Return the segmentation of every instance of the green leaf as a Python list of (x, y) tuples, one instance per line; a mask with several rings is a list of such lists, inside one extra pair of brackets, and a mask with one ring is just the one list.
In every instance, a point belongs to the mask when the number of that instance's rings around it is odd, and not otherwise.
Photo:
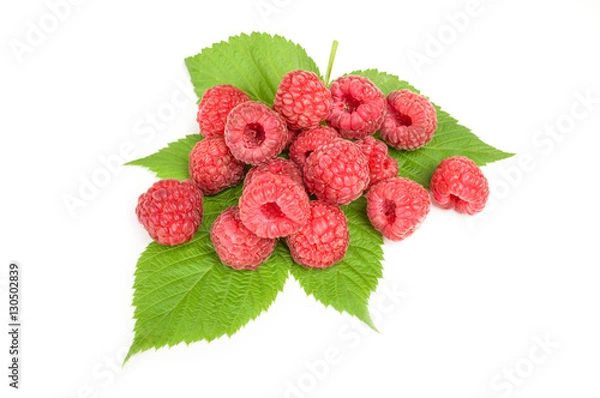
[[(434, 104), (437, 111), (438, 127), (431, 142), (424, 147), (414, 151), (401, 151), (390, 147), (389, 154), (399, 162), (399, 174), (415, 181), (428, 188), (431, 177), (438, 164), (446, 158), (458, 155), (465, 156), (471, 159), (480, 166), (510, 157), (514, 154), (501, 151), (483, 142), (466, 127), (460, 125), (459, 122), (438, 106)], [(363, 76), (368, 78), (383, 91), (386, 95), (395, 90), (407, 89), (418, 93), (419, 91), (405, 81), (401, 81), (398, 77), (375, 69), (370, 69), (363, 71), (356, 71), (349, 74)]]
[[(222, 210), (237, 203), (242, 189), (238, 186), (211, 197), (204, 197), (204, 221), (192, 242), (176, 247), (165, 247), (152, 242), (140, 257), (135, 274), (134, 295), (135, 338), (125, 361), (135, 354), (150, 349), (203, 340), (210, 341), (224, 335), (231, 335), (268, 308), (282, 289), (290, 271), (306, 292), (325, 305), (357, 317), (375, 329), (368, 310), (368, 302), (382, 275), (383, 238), (371, 225), (366, 214), (366, 199), (362, 198), (343, 208), (349, 222), (350, 244), (345, 258), (334, 266), (324, 270), (308, 269), (294, 264), (287, 248), (279, 243), (270, 259), (255, 271), (236, 271), (222, 264), (210, 242), (210, 227)], [(185, 60), (196, 92), (200, 99), (207, 89), (218, 84), (232, 84), (247, 92), (252, 99), (271, 105), (282, 76), (291, 70), (306, 69), (321, 75), (316, 65), (301, 47), (279, 36), (257, 33), (230, 37), (227, 42), (220, 42)], [(444, 158), (455, 155), (468, 156), (480, 165), (512, 156), (484, 143), (447, 113), (436, 106), (438, 113), (438, 129), (432, 142), (420, 150), (409, 152), (390, 149), (390, 154), (399, 161), (400, 174), (427, 186), (433, 171)], [(147, 157), (127, 163), (148, 168), (160, 178), (188, 179), (188, 154), (202, 136), (190, 135)], [(417, 90), (396, 76), (372, 70), (352, 73), (368, 77), (386, 93), (400, 89)]]
[(320, 77), (320, 73), (314, 61), (310, 58), (302, 47), (280, 36), (254, 32), (250, 35), (243, 34), (239, 36), (230, 37), (227, 42), (219, 42), (208, 48), (203, 49), (201, 53), (185, 59), (185, 63), (189, 72), (196, 93), (200, 99), (206, 90), (218, 84), (231, 84), (243, 90), (254, 100), (261, 101), (271, 106), (281, 79), (287, 72), (298, 69), (302, 69), (314, 72)]
[(223, 209), (237, 204), (242, 188), (238, 186), (211, 197), (206, 197), (204, 205), (205, 211), (203, 223), (193, 240), (181, 246), (169, 247), (151, 243), (139, 259), (135, 275), (133, 304), (135, 308), (135, 337), (125, 361), (135, 354), (149, 349), (204, 340), (209, 341), (224, 335), (230, 336), (269, 307), (283, 287), (288, 275), (292, 261), (288, 249), (279, 243), (270, 259), (254, 271), (237, 271), (221, 263), (210, 241), (210, 226)]
[(171, 143), (166, 147), (153, 154), (146, 157), (128, 162), (126, 165), (132, 165), (144, 167), (156, 173), (157, 177), (163, 179), (173, 179), (182, 180), (190, 178), (188, 169), (189, 161), (189, 154), (192, 149), (202, 138), (200, 134), (193, 134)]
[(294, 263), (291, 269), (291, 273), (300, 284), (307, 294), (311, 294), (326, 306), (331, 306), (341, 312), (346, 312), (355, 316), (376, 330), (368, 311), (368, 303), (371, 293), (376, 289), (379, 279), (382, 275), (382, 266), (383, 252), (382, 248), (383, 240), (380, 233), (373, 228), (366, 214), (366, 200), (364, 197), (342, 208), (348, 219), (350, 234), (350, 244), (344, 259), (332, 267), (324, 269), (308, 269)]

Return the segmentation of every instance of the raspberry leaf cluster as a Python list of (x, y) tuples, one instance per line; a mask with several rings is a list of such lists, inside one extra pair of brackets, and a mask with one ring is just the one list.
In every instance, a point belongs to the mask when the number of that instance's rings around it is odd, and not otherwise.
[[(382, 276), (383, 238), (370, 223), (366, 209), (367, 201), (364, 196), (341, 208), (347, 217), (350, 240), (346, 256), (334, 266), (324, 269), (307, 268), (295, 264), (283, 240), (278, 242), (271, 257), (255, 270), (234, 270), (221, 262), (210, 240), (211, 225), (224, 210), (238, 204), (242, 191), (242, 183), (215, 195), (204, 197), (204, 217), (198, 231), (190, 242), (172, 247), (151, 243), (141, 255), (137, 264), (134, 286), (135, 336), (126, 361), (134, 354), (151, 349), (204, 340), (210, 341), (225, 335), (230, 336), (271, 306), (291, 273), (306, 292), (325, 305), (354, 316), (376, 329), (368, 310), (368, 301)], [(253, 100), (272, 107), (282, 77), (288, 72), (301, 69), (321, 76), (316, 64), (300, 46), (282, 37), (259, 33), (231, 37), (228, 41), (220, 42), (185, 60), (196, 93), (200, 99), (209, 88), (227, 83), (242, 90)], [(424, 147), (414, 151), (400, 151), (389, 147), (389, 154), (398, 161), (399, 174), (426, 187), (440, 161), (452, 156), (466, 156), (480, 166), (512, 156), (488, 145), (435, 104), (439, 125), (432, 141)], [(189, 154), (202, 137), (198, 134), (192, 134), (168, 145), (156, 153), (128, 163), (149, 169), (162, 179), (189, 180)], [(368, 78), (386, 95), (393, 91), (406, 89), (419, 93), (414, 87), (393, 75), (371, 69), (350, 74)]]

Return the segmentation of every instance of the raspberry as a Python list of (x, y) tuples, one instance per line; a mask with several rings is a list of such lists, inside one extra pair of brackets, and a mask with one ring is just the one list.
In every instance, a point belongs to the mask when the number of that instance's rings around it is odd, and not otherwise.
[(263, 238), (259, 237), (253, 233), (242, 224), (239, 214), (239, 209), (236, 205), (227, 209), (220, 214), (211, 227), (210, 237), (217, 253), (222, 262), (237, 270), (246, 269), (254, 270), (261, 264), (269, 258), (273, 251), (276, 244), (276, 239)]
[(289, 177), (303, 188), (303, 178), (301, 173), (297, 166), (292, 161), (277, 157), (266, 162), (251, 168), (248, 172), (244, 181), (244, 189), (254, 178), (254, 177), (264, 173), (269, 173), (281, 175), (285, 175)]
[(300, 167), (303, 167), (307, 157), (316, 149), (320, 146), (328, 143), (340, 137), (336, 130), (334, 128), (325, 126), (319, 126), (307, 130), (299, 134), (299, 135), (290, 147), (289, 154), (290, 159)]
[(460, 156), (456, 156), (445, 159), (441, 162), (435, 170), (430, 183), (430, 187), (433, 194), (433, 201), (439, 206), (445, 209), (450, 209), (454, 208), (457, 212), (473, 215), (483, 210), (489, 196), (489, 191), (488, 182), (481, 170), (471, 159)]
[(335, 139), (330, 143), (319, 147), (309, 155), (304, 166), (304, 181), (308, 189), (320, 199), (334, 205), (345, 205), (360, 197), (369, 184), (369, 171), (367, 158), (362, 153), (359, 147), (352, 142), (342, 139)]
[(262, 103), (253, 101), (248, 101), (237, 106), (231, 111), (227, 119), (225, 130), (225, 140), (234, 157), (246, 163), (255, 165), (266, 161), (278, 155), (283, 149), (288, 139), (288, 131), (284, 119), (278, 114)]
[(229, 187), (237, 185), (244, 175), (245, 164), (234, 158), (222, 137), (215, 137), (202, 140), (196, 144), (190, 153), (189, 171), (192, 178), (205, 195), (213, 195)]
[(310, 215), (308, 220), (298, 232), (287, 237), (287, 243), (294, 261), (303, 266), (311, 268), (327, 268), (342, 260), (346, 253), (349, 243), (349, 232), (347, 219), (343, 211), (335, 206), (319, 201), (314, 201), (310, 203)]
[(400, 241), (411, 235), (418, 227), (426, 217), (431, 207), (431, 201), (428, 193), (420, 184), (405, 178), (396, 177), (376, 184), (370, 189), (367, 195), (367, 215), (373, 226), (387, 238), (394, 241)]
[(139, 197), (136, 212), (139, 221), (147, 231), (153, 240), (163, 245), (175, 246), (186, 242), (192, 239), (202, 221), (203, 209), (203, 195), (194, 182), (190, 180), (179, 181), (175, 180), (160, 180), (152, 185), (150, 189)]
[(364, 77), (356, 76), (346, 76), (338, 79), (332, 83), (331, 90), (333, 101), (333, 108), (327, 120), (330, 125), (338, 129), (342, 137), (350, 139), (360, 139), (373, 134), (379, 129), (383, 120), (385, 113), (385, 95), (370, 80)]
[(288, 138), (284, 147), (284, 150), (289, 149), (300, 133), (300, 130), (294, 130), (288, 129)]
[(380, 130), (382, 138), (389, 144), (397, 149), (408, 150), (415, 150), (429, 143), (433, 137), (434, 133), (437, 128), (437, 122), (436, 111), (434, 107), (427, 98), (409, 90), (392, 91), (387, 98), (387, 113)]
[(243, 223), (249, 230), (259, 236), (269, 238), (283, 237), (298, 231), (307, 220), (309, 213), (309, 198), (304, 189), (288, 176), (269, 173), (264, 173), (255, 176), (251, 182), (246, 186), (239, 200), (240, 216)]
[(370, 178), (370, 187), (381, 181), (398, 176), (398, 164), (396, 160), (388, 155), (388, 148), (386, 144), (370, 136), (355, 142), (355, 144), (359, 146), (362, 152), (368, 159)]
[(332, 103), (331, 93), (315, 73), (302, 70), (297, 70), (288, 73), (283, 77), (278, 88), (274, 102), (273, 109), (281, 114), (285, 119), (290, 129), (298, 130), (319, 125), (320, 122), (325, 120), (331, 111)]
[(200, 127), (201, 134), (206, 138), (218, 136), (223, 136), (226, 120), (229, 113), (234, 107), (242, 103), (250, 100), (247, 94), (235, 87), (230, 85), (217, 85), (207, 90), (204, 94), (198, 106), (197, 120)]

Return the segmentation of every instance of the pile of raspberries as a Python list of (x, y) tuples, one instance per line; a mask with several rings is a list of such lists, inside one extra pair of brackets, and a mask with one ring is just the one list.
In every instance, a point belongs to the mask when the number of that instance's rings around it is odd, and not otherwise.
[[(340, 208), (366, 194), (368, 217), (374, 228), (390, 240), (400, 241), (412, 234), (425, 218), (431, 208), (431, 200), (440, 207), (474, 215), (483, 209), (489, 195), (488, 183), (478, 166), (468, 158), (456, 156), (443, 160), (434, 172), (430, 185), (431, 193), (414, 181), (398, 176), (398, 162), (388, 155), (388, 145), (396, 149), (410, 151), (420, 148), (430, 142), (437, 128), (436, 110), (427, 98), (408, 90), (393, 91), (387, 96), (367, 78), (352, 75), (339, 78), (328, 88), (315, 73), (296, 69), (283, 77), (277, 91), (273, 107), (251, 100), (245, 92), (231, 85), (218, 85), (206, 91), (200, 103), (197, 118), (203, 138), (189, 153), (190, 181), (160, 180), (140, 196), (136, 210), (138, 219), (155, 241), (163, 245), (177, 245), (190, 241), (202, 222), (204, 195), (214, 195), (243, 181), (243, 191), (238, 204), (223, 211), (211, 226), (210, 237), (217, 253), (223, 263), (237, 270), (255, 269), (270, 257), (279, 238), (284, 238), (295, 262), (305, 267), (325, 269), (344, 259), (349, 243), (348, 220)], [(372, 137), (378, 131), (382, 140)], [(289, 159), (278, 156), (286, 152)]]

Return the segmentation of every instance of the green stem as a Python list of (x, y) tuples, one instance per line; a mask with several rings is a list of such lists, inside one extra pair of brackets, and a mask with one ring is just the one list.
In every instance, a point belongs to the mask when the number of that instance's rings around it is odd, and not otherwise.
[(330, 82), (331, 73), (337, 50), (339, 44), (337, 40), (334, 40), (332, 44), (329, 61), (328, 67), (325, 79), (325, 83), (328, 87)]

